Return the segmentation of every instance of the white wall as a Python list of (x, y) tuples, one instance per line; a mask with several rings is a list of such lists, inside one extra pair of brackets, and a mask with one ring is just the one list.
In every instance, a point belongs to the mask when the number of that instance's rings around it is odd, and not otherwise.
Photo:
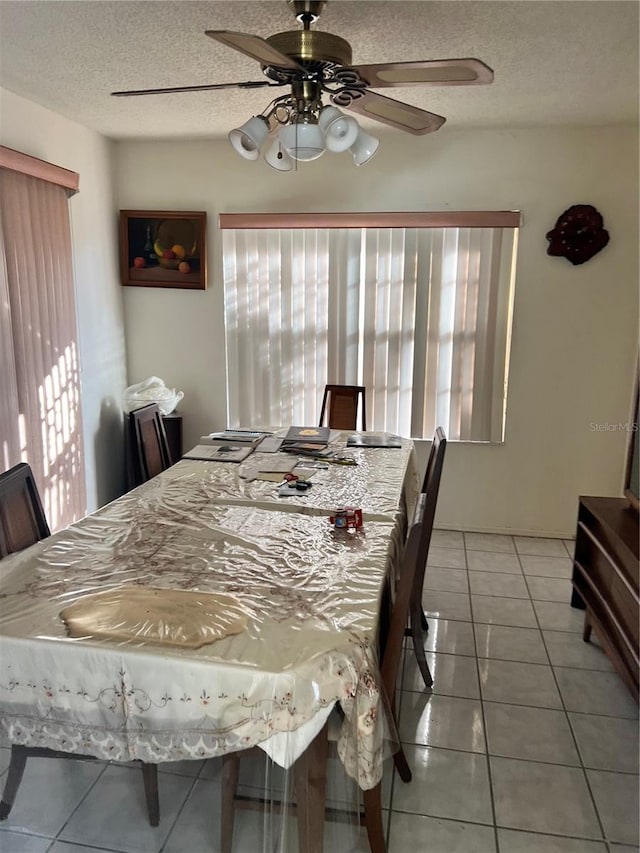
[[(129, 383), (155, 373), (184, 391), (185, 442), (188, 447), (203, 432), (226, 425), (221, 244), (216, 216), (223, 211), (290, 211), (520, 209), (523, 214), (517, 276), (506, 442), (499, 446), (452, 444), (448, 450), (437, 522), (438, 526), (489, 531), (503, 530), (567, 535), (573, 533), (578, 494), (620, 494), (626, 436), (623, 432), (594, 431), (589, 424), (626, 421), (629, 414), (638, 325), (638, 135), (633, 128), (599, 128), (442, 131), (431, 137), (385, 136), (374, 161), (358, 170), (347, 155), (329, 156), (301, 167), (297, 174), (277, 174), (261, 161), (252, 163), (239, 159), (225, 140), (171, 143), (122, 142), (116, 145), (117, 198), (120, 208), (207, 210), (209, 218), (209, 289), (205, 292), (136, 288), (124, 289)], [(593, 203), (601, 212), (611, 236), (610, 245), (587, 264), (575, 267), (564, 259), (547, 257), (545, 235), (565, 208), (576, 203)]]
[(80, 173), (80, 192), (70, 200), (74, 269), (76, 284), (81, 366), (82, 402), (88, 507), (91, 511), (121, 493), (123, 488), (123, 457), (121, 397), (125, 384), (125, 349), (122, 298), (117, 261), (117, 205), (114, 199), (112, 173), (113, 144), (99, 134), (6, 90), (0, 90), (0, 143)]

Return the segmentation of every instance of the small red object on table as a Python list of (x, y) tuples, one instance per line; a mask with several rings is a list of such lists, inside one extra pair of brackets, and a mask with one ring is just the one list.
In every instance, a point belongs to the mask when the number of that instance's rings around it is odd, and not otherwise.
[(350, 507), (339, 508), (328, 518), (336, 529), (360, 529), (363, 525), (362, 508)]

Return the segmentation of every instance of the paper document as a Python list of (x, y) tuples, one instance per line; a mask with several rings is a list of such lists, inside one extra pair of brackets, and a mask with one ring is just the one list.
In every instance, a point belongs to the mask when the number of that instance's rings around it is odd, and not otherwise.
[(212, 445), (198, 445), (183, 455), (184, 459), (197, 459), (206, 461), (227, 462), (240, 462), (247, 458), (253, 451), (253, 446)]
[(283, 479), (283, 475), (291, 471), (296, 464), (296, 460), (289, 455), (285, 456), (275, 456), (265, 461), (256, 462), (249, 468), (247, 468), (241, 476), (249, 480), (255, 480), (255, 479), (279, 482)]
[(397, 435), (387, 434), (381, 434), (366, 433), (362, 434), (353, 434), (348, 437), (346, 445), (348, 447), (387, 448), (401, 448), (402, 444), (401, 437)]
[(247, 446), (256, 447), (268, 434), (263, 432), (232, 430), (226, 430), (222, 432), (212, 433), (200, 437), (200, 444), (205, 445), (220, 445)]
[(267, 452), (268, 453), (274, 453), (280, 450), (283, 441), (283, 437), (271, 436), (266, 436), (260, 444), (259, 449), (261, 453)]

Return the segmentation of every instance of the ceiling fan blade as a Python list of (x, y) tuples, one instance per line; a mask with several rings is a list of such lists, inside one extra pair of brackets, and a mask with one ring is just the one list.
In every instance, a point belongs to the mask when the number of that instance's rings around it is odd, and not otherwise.
[(222, 90), (227, 89), (248, 89), (270, 87), (279, 87), (285, 84), (274, 83), (270, 83), (266, 81), (250, 81), (246, 82), (213, 84), (207, 84), (179, 87), (169, 87), (152, 89), (134, 90), (116, 91), (111, 93), (112, 96), (121, 97), (175, 93), (206, 91)]
[(368, 117), (416, 135), (421, 135), (438, 130), (445, 123), (445, 118), (403, 102), (392, 99), (367, 90), (358, 93), (354, 98), (350, 92), (342, 90), (331, 98), (336, 104)]
[(205, 31), (207, 36), (254, 59), (264, 66), (272, 66), (294, 70), (302, 71), (303, 67), (298, 62), (277, 50), (261, 37), (249, 34), (224, 30), (214, 31)]
[(480, 60), (472, 58), (455, 59), (360, 65), (342, 69), (344, 71), (355, 71), (361, 79), (374, 88), (419, 85), (476, 85), (492, 83), (494, 75), (492, 69)]

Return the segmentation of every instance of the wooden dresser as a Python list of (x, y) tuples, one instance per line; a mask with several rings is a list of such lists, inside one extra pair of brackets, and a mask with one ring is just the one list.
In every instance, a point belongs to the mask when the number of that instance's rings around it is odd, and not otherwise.
[(639, 633), (640, 615), (639, 592), (639, 518), (637, 510), (633, 509), (626, 498), (594, 497), (580, 497), (572, 582), (574, 590), (571, 602), (572, 606), (586, 608), (584, 639), (588, 641), (592, 626), (610, 659), (638, 701), (639, 681)]

